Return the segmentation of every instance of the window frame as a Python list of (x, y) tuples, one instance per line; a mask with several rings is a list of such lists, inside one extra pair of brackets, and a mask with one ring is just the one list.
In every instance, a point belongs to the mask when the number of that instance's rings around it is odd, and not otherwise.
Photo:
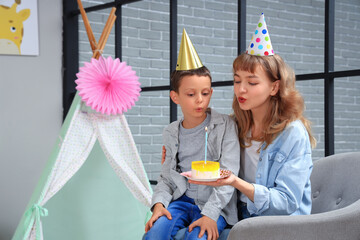
[[(335, 150), (334, 123), (334, 81), (338, 78), (360, 76), (360, 69), (341, 71), (334, 71), (335, 21), (335, 0), (325, 0), (325, 18), (324, 41), (325, 45), (324, 52), (324, 71), (315, 73), (303, 74), (296, 75), (297, 81), (304, 81), (324, 79), (324, 119), (325, 123), (324, 130), (325, 156), (333, 155)], [(63, 118), (64, 120), (76, 93), (75, 85), (76, 75), (79, 68), (79, 38), (78, 17), (80, 14), (76, 1), (63, 0)], [(122, 38), (121, 34), (122, 26), (122, 16), (121, 11), (123, 5), (143, 0), (115, 0), (111, 2), (85, 8), (86, 12), (96, 11), (113, 7), (117, 8), (116, 12), (115, 33), (115, 57), (121, 59), (122, 55)], [(170, 0), (170, 6), (169, 10), (170, 16), (170, 61), (169, 68), (171, 73), (175, 69), (177, 60), (177, 0)], [(246, 50), (246, 0), (238, 0), (238, 39), (237, 46), (239, 54)], [(143, 87), (142, 92), (170, 90), (170, 80), (168, 85)], [(170, 107), (169, 124), (177, 119), (177, 107), (169, 97)], [(227, 81), (219, 81), (211, 83), (213, 87), (229, 86), (233, 85), (233, 80)]]

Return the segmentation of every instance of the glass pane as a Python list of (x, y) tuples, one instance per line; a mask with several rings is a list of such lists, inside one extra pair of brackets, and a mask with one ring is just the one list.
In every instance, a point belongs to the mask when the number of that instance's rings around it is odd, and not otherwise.
[(341, 78), (335, 79), (335, 96), (334, 100), (335, 104), (335, 120), (334, 124), (335, 132), (335, 153), (350, 152), (359, 151), (360, 147), (360, 91), (359, 93), (360, 85), (360, 76), (355, 77), (347, 78)]
[(270, 36), (275, 53), (279, 54), (295, 70), (296, 74), (301, 74), (317, 72), (324, 72), (324, 1), (261, 1), (261, 8), (258, 0), (247, 0), (247, 43), (248, 45), (255, 29), (262, 11), (264, 12)]
[(177, 105), (177, 119), (181, 119), (183, 116), (182, 111), (180, 105)]
[[(86, 13), (91, 26), (96, 42), (98, 42), (105, 26), (107, 20), (110, 13), (111, 9), (104, 9), (102, 10)], [(79, 65), (80, 67), (84, 65), (84, 62), (89, 62), (93, 54), (85, 28), (81, 15), (78, 16), (79, 20)], [(111, 56), (113, 59), (115, 56), (115, 31), (114, 29), (115, 25), (113, 25), (112, 29), (105, 45), (103, 52), (103, 56), (106, 57)], [(85, 8), (85, 1), (83, 4)]]
[(360, 55), (360, 1), (343, 0), (341, 1), (335, 1), (335, 71), (358, 69), (360, 68), (360, 61), (358, 56)]
[(229, 86), (225, 87), (214, 87), (214, 89), (212, 97), (209, 106), (218, 112), (225, 114), (230, 114), (233, 112), (232, 109), (232, 105), (234, 93), (233, 90), (233, 86)]
[(325, 149), (324, 140), (324, 80), (310, 80), (306, 81), (297, 81), (296, 86), (299, 91), (302, 95), (304, 99), (306, 108), (304, 116), (311, 121), (312, 132), (317, 141), (317, 146), (312, 152), (312, 156), (313, 160), (315, 160), (325, 156), (324, 147)]
[(162, 134), (163, 130), (169, 123), (169, 96), (168, 91), (156, 91), (152, 92), (141, 92), (141, 96), (134, 106), (125, 114), (131, 131), (135, 142), (149, 179), (152, 180), (157, 180), (160, 173), (161, 165), (161, 155), (163, 142), (162, 139)]
[(237, 0), (217, 1), (212, 1), (198, 0), (196, 1), (178, 1), (178, 39), (177, 46), (179, 51), (183, 28), (185, 28), (203, 64), (211, 71), (212, 77), (214, 82), (219, 81), (232, 80), (231, 66), (233, 61), (237, 55)]
[(124, 5), (122, 9), (122, 59), (128, 63), (138, 74), (141, 87), (169, 85), (169, 70), (170, 64), (169, 60), (170, 56), (169, 50), (170, 46), (169, 39), (169, 30), (170, 26), (169, 11), (169, 0), (146, 0)]

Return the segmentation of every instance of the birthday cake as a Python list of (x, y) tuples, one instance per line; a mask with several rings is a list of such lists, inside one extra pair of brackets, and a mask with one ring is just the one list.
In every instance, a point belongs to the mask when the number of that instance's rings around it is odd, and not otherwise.
[(191, 171), (191, 177), (194, 179), (210, 179), (219, 178), (220, 176), (220, 166), (219, 162), (208, 161), (207, 160), (205, 164), (205, 161), (194, 161), (192, 162)]

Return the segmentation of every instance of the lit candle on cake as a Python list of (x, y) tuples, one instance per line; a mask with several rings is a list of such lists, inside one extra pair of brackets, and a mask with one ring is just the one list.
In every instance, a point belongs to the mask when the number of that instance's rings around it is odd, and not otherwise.
[(207, 157), (207, 140), (208, 136), (207, 127), (205, 127), (205, 157), (204, 161), (205, 159), (205, 163), (206, 165)]
[(191, 175), (193, 179), (215, 179), (220, 178), (220, 162), (210, 161), (207, 162), (207, 146), (208, 130), (206, 126), (205, 128), (205, 157), (204, 161), (193, 161), (191, 165)]

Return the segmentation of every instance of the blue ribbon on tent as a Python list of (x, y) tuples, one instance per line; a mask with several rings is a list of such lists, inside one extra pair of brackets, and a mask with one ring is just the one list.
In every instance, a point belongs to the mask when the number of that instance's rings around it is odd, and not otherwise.
[[(30, 224), (32, 225), (35, 220), (36, 228), (36, 240), (39, 240), (41, 235), (40, 229), (41, 231), (40, 224), (40, 217), (43, 216), (48, 216), (48, 210), (45, 208), (44, 208), (38, 204), (35, 203), (34, 205), (25, 212), (25, 222), (24, 220), (25, 225), (25, 229), (28, 229)], [(30, 232), (29, 230), (27, 234), (25, 234), (24, 239), (27, 239), (29, 234), (30, 234)]]

